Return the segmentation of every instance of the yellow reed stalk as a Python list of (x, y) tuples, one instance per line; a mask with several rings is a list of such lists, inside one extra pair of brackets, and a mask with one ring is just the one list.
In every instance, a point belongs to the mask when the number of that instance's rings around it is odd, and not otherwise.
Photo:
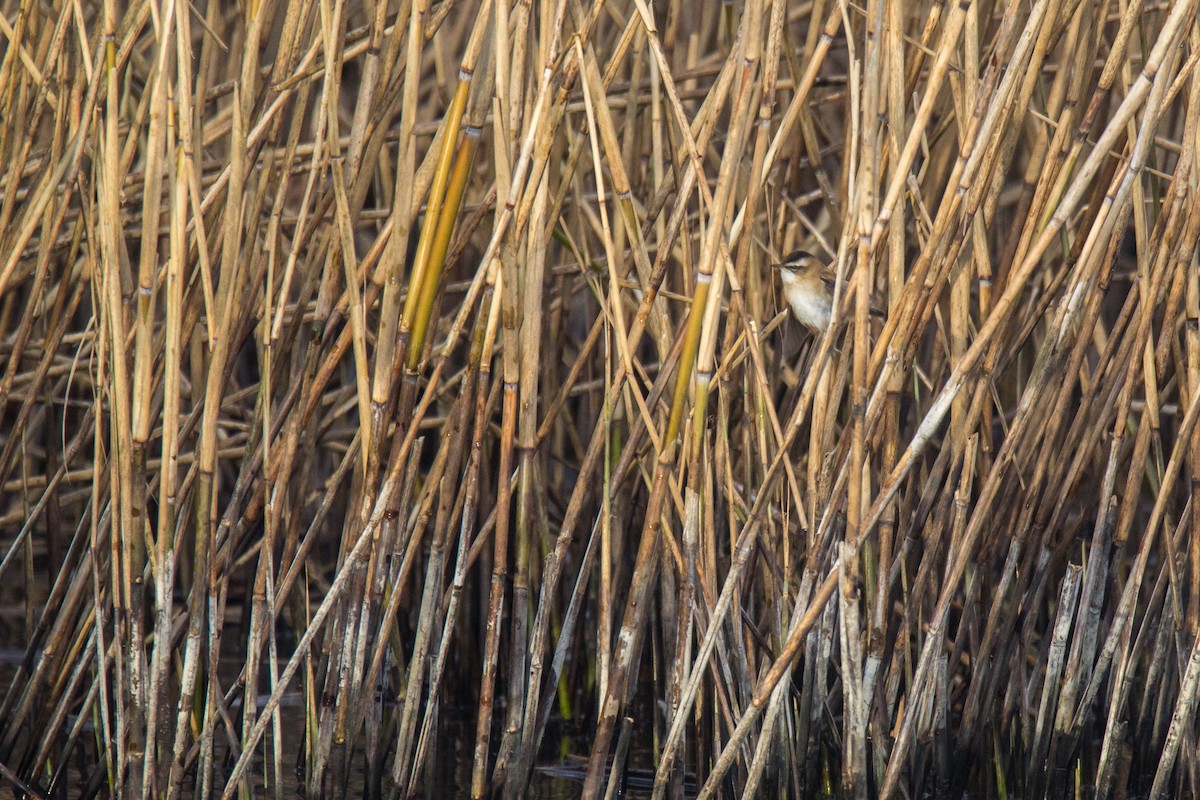
[[(413, 196), (413, 185), (416, 166), (416, 138), (414, 133), (417, 114), (419, 81), (406, 79), (401, 109), (400, 156), (398, 160), (392, 209), (392, 233), (388, 240), (382, 264), (385, 270), (384, 290), (375, 358), (376, 365), (372, 388), (372, 400), (376, 421), (382, 423), (383, 406), (388, 402), (393, 376), (398, 331), (400, 320), (403, 265), (408, 237), (417, 209)], [(410, 9), (405, 68), (408, 76), (419, 74), (428, 0), (415, 0)]]
[[(459, 146), (444, 203), (441, 208), (424, 278), (421, 282), (419, 295), (411, 330), (411, 338), (407, 355), (407, 366), (410, 371), (415, 371), (420, 364), (430, 321), (447, 253), (481, 134), (480, 128), (469, 126)], [(410, 297), (417, 293), (410, 291)]]
[(440, 211), (446, 191), (460, 128), (473, 73), (460, 70), (454, 96), (443, 120), (445, 132), (438, 157), (417, 249), (410, 274), (409, 291), (406, 297), (401, 318), (400, 329), (402, 336), (412, 330), (428, 268)]

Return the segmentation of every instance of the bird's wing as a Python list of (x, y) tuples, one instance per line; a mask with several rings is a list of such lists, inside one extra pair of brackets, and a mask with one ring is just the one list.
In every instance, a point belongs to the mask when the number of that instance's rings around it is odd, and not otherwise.
[[(836, 281), (836, 274), (832, 267), (820, 271), (820, 279), (832, 295)], [(870, 315), (881, 318), (886, 316), (883, 305), (880, 302), (880, 298), (873, 295), (870, 299), (869, 304)]]

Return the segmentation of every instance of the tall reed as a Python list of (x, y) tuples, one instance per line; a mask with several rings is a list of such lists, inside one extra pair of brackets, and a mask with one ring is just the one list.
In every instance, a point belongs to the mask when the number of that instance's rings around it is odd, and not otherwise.
[[(614, 796), (635, 767), (653, 770), (653, 796), (1185, 796), (1200, 793), (1195, 709), (1200, 682), (1200, 29), (1196, 0), (997, 3), (445, 0), (70, 3), (0, 0), (0, 607), (9, 660), (0, 701), (0, 782), (29, 797), (286, 797), (297, 782), (309, 796), (527, 795), (549, 763), (570, 752), (584, 797)], [(793, 323), (769, 265), (797, 246), (824, 255), (836, 272), (834, 320), (820, 336)]]

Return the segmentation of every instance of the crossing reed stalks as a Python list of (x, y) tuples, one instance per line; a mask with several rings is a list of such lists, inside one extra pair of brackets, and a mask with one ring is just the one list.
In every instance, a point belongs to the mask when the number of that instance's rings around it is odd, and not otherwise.
[[(1200, 34), (1196, 0), (1003, 2), (583, 0), (249, 0), (245, 2), (0, 0), (0, 641), (9, 649), (0, 702), (0, 783), (23, 796), (152, 798), (528, 796), (547, 765), (570, 753), (583, 797), (615, 796), (635, 768), (650, 769), (652, 797), (1168, 797), (1200, 794), (1196, 704), (1200, 682)], [(817, 336), (792, 321), (769, 265), (802, 246), (835, 269), (833, 323)]]

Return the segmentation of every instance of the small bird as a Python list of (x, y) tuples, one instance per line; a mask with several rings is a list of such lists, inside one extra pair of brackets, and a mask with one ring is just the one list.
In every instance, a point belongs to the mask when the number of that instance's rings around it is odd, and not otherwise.
[[(833, 309), (833, 292), (836, 276), (833, 268), (815, 255), (803, 250), (796, 250), (787, 255), (782, 263), (770, 265), (779, 270), (784, 287), (784, 294), (797, 320), (816, 334), (824, 333), (831, 321)], [(873, 301), (870, 313), (882, 317), (882, 312)]]

